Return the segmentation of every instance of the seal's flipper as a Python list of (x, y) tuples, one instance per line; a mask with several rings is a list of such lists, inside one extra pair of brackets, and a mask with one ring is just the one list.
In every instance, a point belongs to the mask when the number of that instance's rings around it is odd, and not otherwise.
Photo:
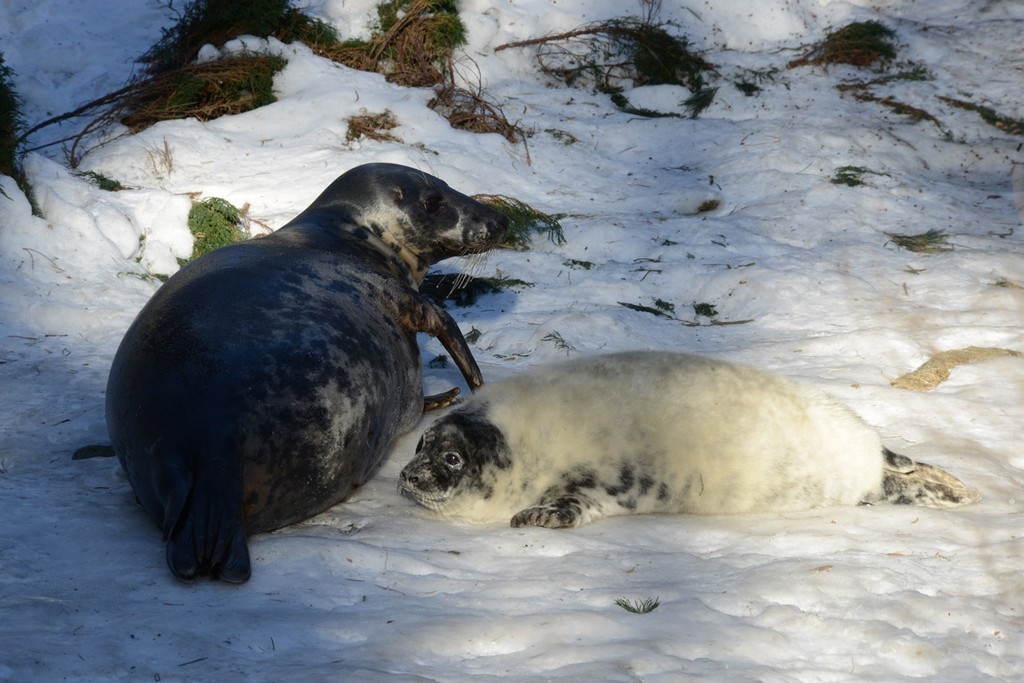
[(432, 302), (417, 292), (406, 287), (399, 289), (400, 285), (389, 283), (392, 287), (382, 297), (382, 303), (389, 306), (389, 311), (394, 319), (399, 321), (406, 330), (425, 333), (437, 338), (451, 355), (454, 362), (461, 372), (471, 390), (475, 391), (483, 385), (482, 375), (463, 335), (457, 324), (444, 308)]
[(592, 506), (592, 500), (581, 494), (567, 495), (547, 500), (536, 506), (525, 509), (515, 514), (511, 520), (511, 526), (517, 528), (529, 526), (538, 526), (548, 528), (576, 528), (592, 517), (588, 512)]
[(194, 491), (178, 491), (168, 504), (164, 527), (167, 563), (173, 574), (182, 581), (190, 582), (197, 576), (208, 575), (212, 578), (234, 583), (243, 583), (251, 577), (251, 566), (244, 528), (240, 498), (236, 505), (222, 491), (215, 494), (194, 495)]
[(179, 580), (190, 582), (197, 576), (208, 575), (212, 578), (234, 583), (243, 583), (251, 577), (251, 565), (245, 535), (241, 524), (220, 524), (216, 521), (208, 519), (201, 523), (189, 517), (184, 520), (179, 534), (167, 541), (166, 554), (168, 566)]
[(936, 508), (952, 508), (976, 502), (981, 498), (979, 493), (967, 487), (958, 479), (940, 468), (920, 462), (916, 462), (905, 456), (883, 449), (885, 461), (883, 468), (882, 495), (877, 499), (863, 501), (867, 503), (886, 502), (893, 504), (913, 504)]
[(462, 391), (457, 387), (453, 387), (445, 392), (424, 397), (424, 412), (436, 410), (447, 407), (455, 402), (456, 398)]
[(428, 319), (431, 324), (429, 328), (424, 331), (435, 336), (449, 353), (472, 391), (475, 391), (484, 385), (482, 375), (463, 335), (456, 323), (444, 309), (424, 299), (423, 303), (433, 312)]

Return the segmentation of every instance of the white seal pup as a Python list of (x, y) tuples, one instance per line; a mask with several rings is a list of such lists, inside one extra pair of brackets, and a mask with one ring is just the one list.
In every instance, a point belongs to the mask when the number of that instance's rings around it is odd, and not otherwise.
[(751, 367), (685, 354), (657, 352), (628, 352), (584, 358), (532, 371), (485, 386), (464, 404), (433, 423), (420, 440), (415, 457), (401, 471), (399, 487), (405, 495), (448, 518), (480, 522), (511, 521), (512, 526), (575, 527), (603, 516), (638, 513), (686, 513), (709, 514), (804, 510), (812, 507), (884, 503), (955, 507), (979, 500), (979, 495), (942, 470), (884, 449), (878, 434), (853, 413), (813, 387)]

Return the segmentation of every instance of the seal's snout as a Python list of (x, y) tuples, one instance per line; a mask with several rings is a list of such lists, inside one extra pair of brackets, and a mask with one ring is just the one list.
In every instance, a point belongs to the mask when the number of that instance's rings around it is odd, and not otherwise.
[(470, 215), (467, 228), (464, 232), (463, 241), (467, 245), (481, 250), (498, 245), (508, 232), (509, 224), (508, 218), (499, 212), (484, 205), (480, 205), (481, 210)]
[(404, 492), (412, 492), (423, 488), (424, 478), (420, 469), (407, 465), (401, 472), (399, 476), (399, 488)]
[(507, 217), (499, 213), (493, 219), (485, 222), (489, 237), (496, 242), (504, 238), (509, 229), (509, 222)]

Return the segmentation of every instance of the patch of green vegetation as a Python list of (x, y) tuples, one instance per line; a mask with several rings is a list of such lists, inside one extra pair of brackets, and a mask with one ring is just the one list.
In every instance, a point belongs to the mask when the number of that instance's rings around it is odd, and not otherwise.
[(607, 35), (617, 42), (632, 59), (635, 69), (634, 85), (684, 85), (695, 93), (705, 88), (705, 73), (715, 70), (713, 66), (702, 57), (690, 49), (689, 42), (685, 37), (669, 34), (663, 26), (646, 21), (624, 19), (611, 21), (606, 25)]
[(553, 343), (557, 349), (568, 351), (576, 350), (576, 347), (567, 342), (561, 334), (556, 331), (548, 334), (542, 337), (542, 341), (548, 341)]
[(659, 298), (655, 298), (655, 306), (656, 308), (669, 314), (675, 314), (675, 305)]
[(899, 234), (887, 232), (883, 233), (898, 247), (917, 253), (931, 254), (952, 251), (954, 247), (948, 244), (948, 235), (944, 230), (932, 229), (922, 233), (913, 235)]
[(432, 369), (446, 369), (449, 365), (449, 356), (442, 354), (436, 356), (427, 363), (428, 367)]
[(568, 259), (563, 261), (563, 265), (572, 269), (589, 270), (593, 269), (595, 265), (594, 263), (586, 260)]
[(678, 118), (682, 115), (672, 112), (666, 112), (640, 107), (633, 106), (625, 95), (620, 91), (608, 91), (608, 94), (613, 104), (621, 111), (625, 113), (646, 118)]
[(245, 112), (277, 101), (273, 91), (273, 76), (288, 64), (284, 58), (274, 55), (254, 55), (217, 60), (201, 64), (194, 64), (138, 82), (119, 104), (114, 113), (120, 115), (121, 122), (135, 132), (159, 121), (192, 117), (205, 121), (221, 116)]
[(892, 81), (900, 81), (921, 82), (932, 81), (933, 75), (925, 65), (911, 62), (907, 62), (901, 65), (901, 70), (889, 76), (887, 82)]
[(13, 71), (6, 65), (2, 52), (0, 52), (0, 174), (13, 177), (17, 177), (16, 169), (19, 144), (19, 137), (24, 127), (24, 123), (20, 111), (20, 101), (13, 84)]
[(616, 302), (620, 305), (634, 311), (648, 313), (660, 317), (672, 319), (675, 306), (659, 299), (655, 303), (655, 307), (639, 304), (635, 304), (624, 302)]
[(77, 146), (95, 132), (113, 124), (122, 124), (134, 133), (161, 121), (193, 117), (203, 122), (221, 116), (242, 113), (276, 101), (273, 91), (273, 76), (288, 63), (282, 57), (270, 55), (249, 55), (191, 64), (132, 82), (127, 87), (89, 103), (72, 112), (53, 118), (34, 128), (39, 128), (92, 111), (100, 111), (75, 137), (69, 153), (73, 168), (81, 157)]
[(377, 20), (371, 37), (366, 40), (346, 40), (335, 46), (325, 46), (315, 50), (324, 56), (355, 69), (380, 72), (391, 82), (414, 87), (426, 87), (452, 80), (449, 67), (453, 50), (466, 43), (466, 29), (458, 14), (456, 0), (385, 0), (377, 6)]
[[(458, 14), (457, 0), (386, 0), (377, 7), (379, 33), (386, 34), (394, 32), (404, 24), (423, 20), (425, 24), (422, 34), (423, 47), (433, 59), (446, 59), (454, 48), (462, 46), (466, 43), (466, 29)], [(395, 58), (396, 54), (388, 54), (385, 47), (385, 56)]]
[(707, 303), (694, 303), (693, 306), (694, 313), (699, 316), (711, 318), (716, 317), (718, 313), (715, 305)]
[(162, 38), (139, 60), (147, 65), (147, 71), (152, 75), (181, 68), (194, 61), (201, 47), (207, 44), (220, 45), (241, 35), (269, 36), (286, 24), (291, 10), (289, 0), (192, 0), (182, 11), (177, 22), (169, 28), (163, 30)]
[(1011, 135), (1024, 135), (1024, 120), (1010, 118), (1000, 114), (990, 107), (975, 104), (967, 101), (941, 96), (938, 98), (944, 102), (958, 108), (976, 112), (987, 123)]
[(225, 200), (217, 197), (211, 197), (194, 203), (188, 215), (188, 226), (195, 240), (191, 261), (217, 248), (245, 240), (245, 235), (242, 229), (243, 212)]
[(832, 184), (840, 184), (852, 187), (863, 185), (862, 176), (866, 174), (879, 175), (887, 175), (862, 166), (855, 166), (849, 165), (837, 168), (835, 174), (831, 179)]
[(315, 51), (326, 48), (334, 48), (343, 44), (338, 32), (334, 27), (317, 18), (310, 17), (299, 10), (291, 8), (285, 14), (282, 20), (272, 34), (282, 42), (289, 43), (297, 41), (305, 44)]
[(686, 107), (693, 118), (711, 102), (717, 89), (707, 87), (706, 75), (715, 73), (715, 66), (690, 49), (689, 41), (685, 37), (669, 33), (663, 24), (655, 22), (650, 11), (646, 18), (629, 17), (584, 25), (567, 32), (497, 46), (496, 51), (515, 47), (538, 46), (537, 56), (542, 71), (569, 86), (591, 87), (612, 97), (613, 103), (627, 113), (648, 117), (661, 116), (679, 116), (632, 106), (622, 94), (625, 86), (664, 85), (682, 85), (694, 93)]
[(640, 107), (633, 106), (625, 95), (620, 91), (609, 91), (608, 94), (613, 104), (621, 111), (628, 114), (649, 118), (679, 118), (680, 114), (672, 112), (663, 112), (656, 110)]
[(808, 52), (787, 64), (787, 69), (805, 65), (817, 65), (846, 64), (861, 67), (868, 67), (892, 61), (897, 55), (893, 41), (896, 33), (877, 21), (855, 22), (831, 32)]
[(705, 110), (711, 105), (718, 90), (717, 86), (702, 88), (694, 92), (690, 97), (683, 101), (683, 106), (687, 111), (691, 119), (696, 119)]
[(543, 130), (558, 141), (567, 146), (577, 143), (578, 139), (569, 132), (558, 129), (551, 128)]
[(100, 173), (91, 171), (84, 172), (76, 172), (75, 175), (87, 179), (102, 190), (109, 191), (120, 191), (126, 188), (118, 181), (110, 178)]
[[(735, 87), (746, 96), (750, 97), (762, 92), (766, 83), (774, 83), (779, 72), (778, 67), (770, 67), (762, 69), (743, 69), (733, 78), (732, 82)], [(786, 85), (788, 90), (788, 81)]]
[(626, 598), (619, 598), (614, 601), (614, 604), (628, 612), (635, 614), (646, 614), (655, 610), (660, 605), (660, 599), (656, 597), (637, 600), (630, 600)]
[(567, 214), (546, 214), (515, 198), (504, 195), (481, 194), (472, 197), (478, 201), (493, 208), (506, 217), (509, 222), (509, 229), (501, 247), (523, 249), (528, 248), (534, 233), (546, 233), (551, 241), (558, 245), (564, 245), (566, 241), (560, 221)]
[(753, 82), (741, 80), (738, 80), (733, 82), (736, 88), (742, 92), (745, 96), (750, 97), (755, 95), (763, 90), (761, 86)]

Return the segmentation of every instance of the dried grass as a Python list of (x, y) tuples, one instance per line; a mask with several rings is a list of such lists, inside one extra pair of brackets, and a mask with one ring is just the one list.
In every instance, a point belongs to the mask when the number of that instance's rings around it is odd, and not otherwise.
[(376, 141), (387, 142), (400, 142), (399, 138), (389, 132), (398, 126), (398, 121), (390, 110), (378, 113), (368, 113), (364, 108), (361, 114), (349, 118), (346, 136), (346, 141), (350, 142), (364, 138)]
[(934, 388), (946, 380), (954, 368), (960, 365), (975, 363), (997, 357), (1021, 357), (1021, 352), (1001, 348), (972, 346), (966, 348), (941, 352), (935, 355), (915, 370), (905, 374), (891, 381), (891, 385), (900, 388), (916, 391), (926, 391)]
[(617, 91), (627, 84), (634, 86), (666, 84), (684, 85), (695, 93), (705, 88), (704, 73), (715, 69), (712, 64), (690, 51), (686, 38), (671, 35), (661, 26), (653, 23), (651, 19), (626, 18), (585, 25), (568, 32), (500, 45), (494, 51), (531, 46), (538, 46), (537, 57), (541, 70), (568, 85), (590, 86), (602, 91)]
[(411, 87), (431, 87), (449, 80), (446, 68), (450, 63), (452, 50), (465, 42), (464, 29), (452, 3), (444, 0), (389, 0), (378, 7), (380, 29), (366, 41), (350, 41), (334, 44), (313, 45), (314, 51), (325, 57), (354, 69), (382, 73), (390, 82)]
[(943, 96), (939, 96), (938, 99), (957, 108), (975, 112), (987, 123), (1011, 135), (1024, 135), (1024, 120), (1010, 118), (999, 114), (992, 108), (953, 98)]
[(869, 67), (895, 59), (896, 51), (892, 41), (894, 32), (875, 20), (867, 22), (855, 22), (829, 33), (825, 39), (815, 45), (803, 55), (787, 64), (787, 68), (809, 65), (817, 65), (846, 64), (861, 67)]
[(125, 125), (130, 133), (135, 133), (163, 120), (190, 118), (206, 121), (225, 115), (242, 113), (276, 101), (272, 89), (274, 74), (286, 65), (286, 61), (278, 56), (252, 55), (234, 57), (182, 67), (137, 80), (121, 90), (87, 104), (64, 117), (70, 117), (92, 110), (100, 110), (94, 119), (74, 138), (70, 153), (71, 166), (77, 166), (79, 144), (95, 132), (117, 122)]
[(473, 91), (450, 82), (435, 88), (435, 95), (427, 105), (445, 117), (453, 128), (478, 133), (497, 133), (513, 144), (521, 142), (525, 145), (530, 133), (519, 124), (510, 122), (505, 115), (501, 106), (487, 99), (482, 90)]

